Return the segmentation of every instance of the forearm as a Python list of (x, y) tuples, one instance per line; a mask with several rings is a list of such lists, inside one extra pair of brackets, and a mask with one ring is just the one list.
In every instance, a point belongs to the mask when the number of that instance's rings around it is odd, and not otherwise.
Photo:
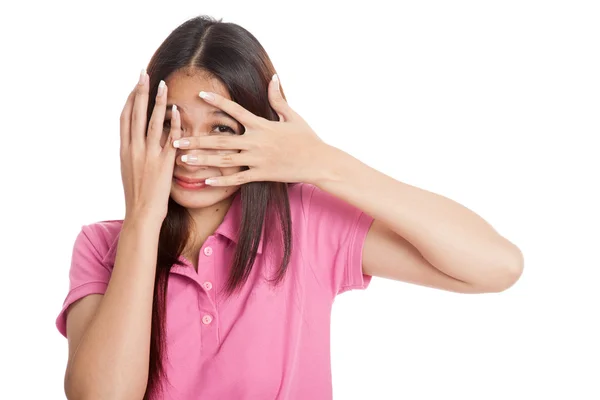
[(334, 195), (359, 208), (381, 222), (415, 246), (426, 260), (436, 268), (448, 275), (465, 282), (483, 285), (496, 283), (499, 273), (504, 279), (506, 267), (515, 266), (517, 271), (521, 263), (521, 254), (517, 247), (501, 236), (486, 221), (470, 210), (454, 201), (439, 195), (398, 181), (368, 166), (338, 149), (329, 147), (326, 151), (329, 167), (313, 182), (321, 189)]
[(152, 305), (160, 225), (152, 220), (137, 219), (124, 222), (119, 241), (115, 263), (109, 284), (96, 312), (71, 360), (67, 373), (66, 386), (67, 392), (73, 394), (73, 398), (98, 399), (130, 399), (142, 397), (146, 387), (148, 376)]

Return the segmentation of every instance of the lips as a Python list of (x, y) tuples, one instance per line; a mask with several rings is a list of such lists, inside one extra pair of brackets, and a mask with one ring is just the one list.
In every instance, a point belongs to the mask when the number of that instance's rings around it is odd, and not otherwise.
[(182, 176), (175, 175), (174, 178), (178, 180), (189, 184), (193, 184), (204, 183), (207, 178), (199, 179), (195, 179)]

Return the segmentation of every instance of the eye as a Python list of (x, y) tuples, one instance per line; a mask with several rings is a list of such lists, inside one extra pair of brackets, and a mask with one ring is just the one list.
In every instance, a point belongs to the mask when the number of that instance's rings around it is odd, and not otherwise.
[(211, 128), (214, 130), (216, 129), (217, 133), (225, 133), (236, 134), (235, 130), (234, 130), (230, 127), (228, 125), (218, 124), (219, 125), (215, 125)]

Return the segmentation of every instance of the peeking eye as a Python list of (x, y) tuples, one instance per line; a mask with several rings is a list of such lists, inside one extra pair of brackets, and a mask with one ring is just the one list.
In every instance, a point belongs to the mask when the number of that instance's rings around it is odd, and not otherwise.
[(213, 130), (215, 130), (216, 128), (217, 133), (225, 133), (236, 134), (236, 132), (230, 127), (226, 125), (220, 124), (219, 125), (215, 125), (213, 126)]

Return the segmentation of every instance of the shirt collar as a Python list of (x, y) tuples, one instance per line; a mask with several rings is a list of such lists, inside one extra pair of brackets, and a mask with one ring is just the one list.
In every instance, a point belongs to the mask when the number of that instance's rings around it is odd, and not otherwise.
[[(242, 207), (240, 189), (235, 194), (229, 209), (226, 214), (222, 222), (216, 230), (215, 233), (226, 237), (237, 244), (239, 240), (239, 232), (242, 216)], [(263, 229), (257, 250), (258, 254), (262, 254), (264, 237), (264, 229)]]

